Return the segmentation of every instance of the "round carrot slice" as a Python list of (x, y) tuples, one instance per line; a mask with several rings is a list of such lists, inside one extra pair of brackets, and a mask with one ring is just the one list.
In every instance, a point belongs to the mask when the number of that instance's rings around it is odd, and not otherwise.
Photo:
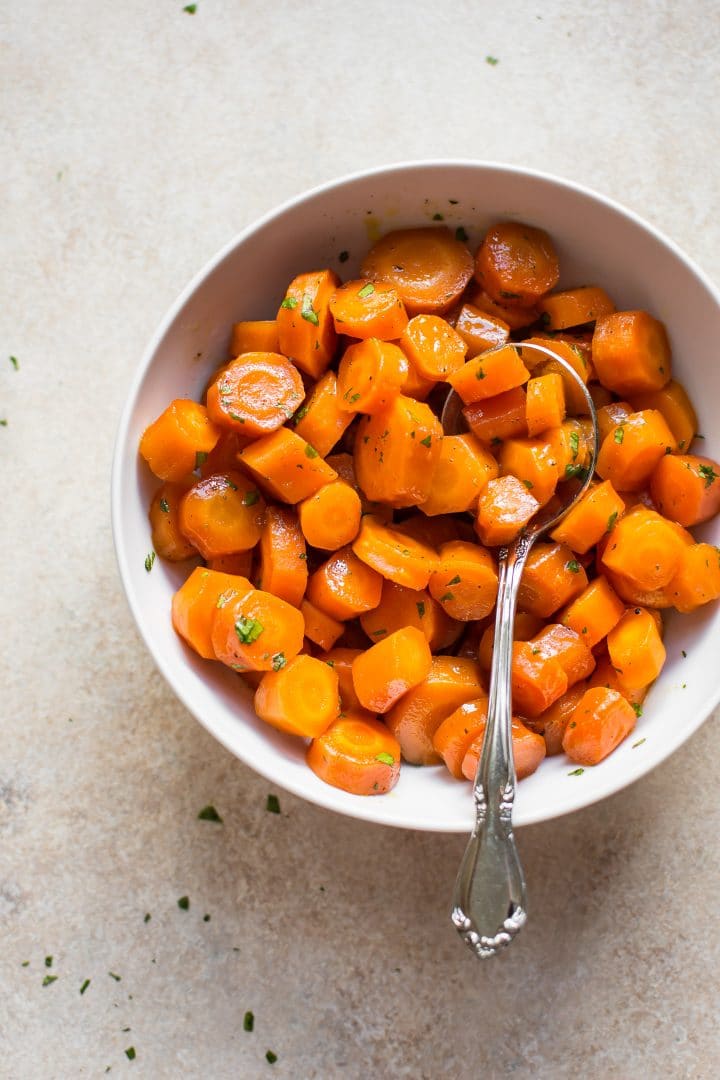
[(437, 315), (415, 315), (407, 325), (400, 339), (400, 345), (416, 371), (422, 378), (435, 382), (444, 380), (463, 365), (467, 348), (465, 341), (446, 320)]
[(358, 656), (353, 663), (352, 673), (355, 692), (363, 707), (375, 712), (386, 712), (408, 691), (423, 681), (431, 669), (432, 657), (426, 636), (415, 627), (407, 627), (391, 634)]
[(405, 308), (395, 287), (385, 282), (356, 280), (347, 282), (334, 293), (329, 305), (337, 332), (359, 339), (376, 338), (387, 341), (399, 338), (407, 325), (408, 320)]
[(362, 276), (376, 282), (382, 280), (393, 283), (411, 316), (422, 312), (440, 314), (450, 308), (463, 291), (472, 276), (473, 260), (466, 246), (455, 238), (446, 227), (430, 227), (392, 231), (377, 242), (362, 262)]
[(398, 396), (407, 379), (409, 367), (406, 356), (397, 345), (372, 338), (349, 347), (343, 356), (338, 369), (337, 392), (337, 402), (340, 411), (372, 414), (379, 412)]
[(461, 621), (472, 621), (481, 619), (488, 615), (494, 607), (498, 589), (498, 577), (495, 560), (488, 551), (476, 544), (460, 541), (452, 541), (440, 547), (438, 567), (430, 577), (429, 592), (451, 618)]
[(183, 498), (180, 509), (180, 527), (183, 534), (206, 559), (248, 550), (254, 546), (260, 538), (265, 504), (255, 486), (239, 471), (228, 470), (202, 480), (192, 487)]
[(239, 591), (231, 588), (219, 596), (212, 619), (211, 636), (212, 647), (218, 660), (238, 671), (279, 671), (300, 652), (303, 644), (304, 620), (298, 609), (269, 593), (261, 590)]
[(303, 535), (309, 544), (323, 550), (337, 550), (353, 541), (359, 531), (362, 510), (360, 497), (353, 487), (341, 480), (337, 480), (324, 485), (314, 494), (298, 504), (298, 515)]
[(299, 372), (285, 357), (277, 353), (254, 352), (245, 354), (226, 366), (209, 388), (207, 394), (207, 407), (210, 418), (217, 424), (237, 431), (247, 436), (258, 437), (274, 431), (285, 423), (304, 399), (304, 388)]
[(314, 738), (322, 734), (337, 716), (339, 707), (338, 676), (332, 668), (322, 661), (307, 655), (299, 655), (263, 676), (254, 698), (255, 711), (260, 718), (279, 730), (304, 737)]
[(387, 526), (371, 515), (366, 515), (362, 520), (359, 533), (352, 546), (355, 555), (370, 567), (389, 580), (416, 590), (424, 589), (437, 565), (437, 554), (433, 548)]
[(175, 562), (190, 558), (197, 553), (195, 548), (182, 533), (180, 527), (179, 513), (181, 501), (188, 489), (188, 484), (172, 483), (164, 483), (157, 491), (152, 501), (149, 512), (153, 549), (160, 557), (168, 561)]
[[(534, 772), (546, 755), (546, 747), (543, 737), (525, 726), (520, 720), (513, 718), (511, 729), (512, 749), (517, 779), (521, 780)], [(483, 724), (468, 748), (462, 762), (462, 775), (472, 782), (475, 776), (484, 738), (485, 725)]]
[(495, 225), (488, 230), (477, 253), (475, 265), (475, 277), (492, 299), (509, 306), (529, 307), (533, 305), (556, 285), (559, 277), (559, 264), (553, 243), (545, 231), (522, 223), (504, 222)]
[(354, 710), (335, 720), (326, 731), (312, 742), (308, 748), (306, 758), (308, 765), (324, 782), (355, 795), (373, 795), (386, 793), (396, 784), (400, 771), (400, 745), (384, 725), (362, 710)]

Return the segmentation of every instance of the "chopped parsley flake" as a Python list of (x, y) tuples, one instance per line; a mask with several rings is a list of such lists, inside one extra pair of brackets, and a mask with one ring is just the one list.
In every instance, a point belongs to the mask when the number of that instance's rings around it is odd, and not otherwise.
[(281, 812), (280, 803), (278, 797), (274, 794), (268, 794), (266, 804), (266, 811), (275, 814), (280, 814)]
[(565, 479), (577, 478), (581, 480), (585, 480), (587, 476), (587, 470), (578, 464), (567, 464), (565, 468)]
[[(136, 1056), (136, 1052), (134, 1046), (129, 1046), (131, 1047), (126, 1048), (125, 1052), (126, 1056), (129, 1060), (134, 1060)], [(194, 7), (197, 5), (190, 5), (190, 7)]]
[(351, 405), (352, 404), (353, 404), (359, 400), (361, 396), (360, 393), (356, 393), (351, 396), (349, 400)]
[(458, 241), (463, 243), (467, 242), (469, 238), (467, 232), (463, 226), (459, 226), (455, 232), (455, 237)]
[(715, 473), (714, 469), (712, 465), (703, 465), (698, 466), (698, 473), (705, 481), (705, 487), (707, 488), (711, 486), (713, 482), (717, 479), (719, 474)]
[(51, 984), (55, 981), (57, 981), (58, 976), (49, 974), (44, 977), (42, 984), (43, 987), (47, 986)]
[(618, 444), (622, 444), (624, 439), (624, 427), (621, 425), (615, 429), (614, 436), (614, 441)]
[(221, 823), (224, 821), (212, 804), (209, 804), (200, 810), (197, 816), (199, 820)]
[(346, 262), (349, 258), (349, 252), (346, 250), (344, 250), (339, 253), (338, 259), (342, 263)]
[(82, 984), (79, 990), (80, 995), (83, 995), (89, 986), (91, 979), (85, 979)]
[(424, 446), (429, 448), (431, 445), (431, 436), (429, 435), (424, 438), (425, 439), (420, 440), (420, 444)]
[(259, 492), (256, 490), (250, 490), (244, 494), (242, 500), (242, 504), (247, 507), (250, 507), (256, 504), (259, 500)]
[(11, 355), (10, 357), (9, 355), (9, 361), (17, 372), (19, 369), (19, 363), (16, 357)]
[(577, 458), (579, 450), (579, 436), (577, 432), (574, 431), (570, 433), (569, 440), (573, 460), (574, 462)]
[(52, 955), (45, 957), (45, 967), (49, 968), (52, 967), (53, 959)]
[(478, 366), (478, 368), (476, 372), (476, 378), (479, 380), (483, 380), (486, 376), (486, 374), (482, 368), (482, 367)]
[(188, 896), (183, 896), (177, 900), (177, 905), (180, 909), (185, 911), (189, 910), (190, 902)]
[(421, 601), (416, 603), (416, 605), (418, 612), (419, 618), (423, 618), (425, 614), (425, 603)]
[(161, 498), (159, 503), (159, 507), (162, 512), (168, 514), (170, 509), (169, 504), (165, 498)]
[[(183, 7), (183, 12), (194, 15), (197, 10), (197, 3), (192, 3)], [(132, 1055), (134, 1058), (134, 1049)]]
[(581, 568), (579, 562), (576, 560), (570, 560), (566, 565), (566, 569), (575, 574), (579, 573)]
[(294, 297), (290, 296), (286, 296), (281, 303), (281, 308), (292, 310), (298, 306), (298, 300)]
[(203, 451), (197, 451), (195, 457), (195, 468), (198, 469), (204, 465), (208, 457), (208, 453)]
[(643, 712), (642, 706), (638, 703), (632, 703), (632, 707), (635, 712), (636, 716), (639, 718), (642, 716)]
[(581, 767), (578, 768), (568, 773), (569, 776), (578, 776), (583, 774), (585, 770)]
[(8, 422), (6, 418), (0, 418), (0, 426), (6, 427), (8, 426)]
[(395, 762), (395, 758), (389, 753), (385, 752), (381, 752), (376, 756), (376, 760), (380, 762), (392, 766)]
[(277, 1062), (278, 1058), (276, 1054), (271, 1050), (267, 1050), (265, 1055), (266, 1059), (269, 1064), (273, 1064)]
[(636, 748), (643, 744), (646, 740), (645, 736), (632, 744), (631, 748)]
[(145, 570), (149, 573), (152, 569), (155, 561), (156, 555), (154, 550), (146, 556), (144, 562)]
[(383, 628), (372, 632), (371, 636), (381, 636), (387, 634), (387, 629)]
[(460, 583), (461, 582), (461, 578), (459, 575), (455, 575), (447, 584), (449, 586), (455, 585)]
[(453, 601), (455, 598), (453, 592), (448, 592), (440, 598), (440, 603), (447, 601)]
[(297, 425), (307, 414), (309, 410), (309, 405), (303, 405), (294, 415), (292, 419), (294, 424)]
[(524, 485), (528, 490), (532, 490), (534, 486), (532, 482), (529, 480), (525, 479), (522, 481)]
[(146, 913), (143, 920), (146, 924), (150, 921), (152, 917), (150, 913)]
[(485, 61), (488, 65), (492, 66), (496, 66), (499, 62), (498, 58), (493, 56), (489, 55), (485, 57)]
[(317, 458), (319, 456), (317, 451), (308, 443), (305, 448), (305, 456), (311, 459)]
[(373, 294), (375, 290), (375, 285), (371, 282), (367, 282), (358, 292), (358, 297), (362, 299), (366, 298)]
[(111, 971), (108, 972), (109, 977), (110, 977), (117, 982), (121, 981), (121, 976)]
[(306, 321), (317, 327), (319, 324), (319, 318), (312, 306), (312, 301), (310, 296), (304, 295), (301, 311), (301, 317)]
[(618, 511), (614, 511), (613, 513), (609, 515), (607, 525), (607, 532), (611, 531), (615, 524), (618, 516)]
[(245, 423), (245, 419), (237, 413), (233, 412), (229, 412), (229, 417), (238, 423), (243, 424)]
[(683, 649), (681, 652), (682, 657), (685, 658), (687, 657), (687, 652)]
[(256, 641), (264, 631), (264, 626), (256, 619), (243, 616), (239, 616), (235, 623), (235, 630), (238, 638), (242, 644), (249, 645)]
[(243, 1030), (247, 1032), (252, 1032), (254, 1028), (254, 1016), (253, 1012), (249, 1010), (245, 1012), (243, 1020)]
[(285, 656), (283, 652), (279, 652), (272, 657), (272, 667), (273, 671), (278, 671), (285, 667), (287, 662)]

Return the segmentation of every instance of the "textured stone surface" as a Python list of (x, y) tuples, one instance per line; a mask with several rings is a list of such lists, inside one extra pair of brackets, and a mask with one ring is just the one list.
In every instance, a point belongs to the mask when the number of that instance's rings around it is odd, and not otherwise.
[[(103, 1075), (216, 1078), (441, 1077), (712, 1077), (720, 1054), (717, 1022), (720, 787), (715, 719), (651, 776), (593, 809), (520, 833), (532, 899), (532, 919), (512, 950), (491, 965), (478, 965), (459, 943), (447, 920), (448, 894), (463, 844), (461, 838), (397, 832), (338, 818), (281, 793), (281, 816), (265, 812), (268, 785), (224, 751), (187, 715), (157, 674), (131, 621), (116, 574), (109, 528), (108, 483), (114, 428), (138, 355), (166, 307), (197, 268), (237, 230), (277, 202), (319, 181), (365, 166), (422, 156), (473, 156), (531, 165), (588, 183), (629, 205), (668, 232), (716, 278), (720, 275), (717, 229), (720, 184), (712, 155), (720, 122), (717, 90), (718, 22), (711, 2), (500, 3), (365, 0), (363, 4), (199, 1), (195, 16), (184, 14), (182, 0), (52, 3), (27, 0), (0, 6), (1, 210), (0, 351), (0, 517), (4, 549), (0, 579), (0, 920), (0, 1073), (14, 1080)], [(223, 825), (196, 820), (207, 802), (219, 808)], [(246, 1009), (255, 1013), (254, 1033), (241, 1030)]]

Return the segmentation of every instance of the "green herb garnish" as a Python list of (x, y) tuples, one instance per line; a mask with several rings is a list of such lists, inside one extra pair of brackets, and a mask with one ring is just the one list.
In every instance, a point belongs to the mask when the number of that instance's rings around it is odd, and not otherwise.
[(459, 575), (455, 575), (451, 580), (447, 582), (447, 585), (450, 586), (458, 584), (461, 582), (461, 578)]
[(199, 820), (209, 821), (218, 823), (222, 823), (224, 821), (213, 805), (209, 804), (203, 808), (199, 812), (197, 816)]
[[(197, 10), (197, 3), (192, 3), (183, 7), (183, 12), (194, 15)], [(134, 1056), (134, 1050), (133, 1052), (133, 1058)]]
[(429, 435), (424, 438), (425, 439), (420, 440), (420, 445), (422, 445), (428, 448), (431, 446), (431, 436)]
[(149, 921), (151, 921), (152, 917), (150, 913), (146, 913), (143, 920), (146, 925)]
[(476, 372), (476, 377), (478, 380), (482, 380), (486, 378), (486, 374), (483, 369), (479, 366)]
[(570, 433), (569, 440), (570, 446), (572, 453), (573, 460), (574, 462), (577, 458), (579, 450), (579, 436), (577, 432), (574, 431)]
[(319, 324), (319, 318), (312, 306), (312, 300), (308, 295), (304, 295), (301, 313), (301, 317), (313, 325), (318, 326)]
[(643, 744), (646, 740), (645, 736), (632, 744), (631, 748), (636, 748)]
[(89, 986), (91, 979), (85, 979), (81, 986), (79, 990), (80, 995), (83, 995)]
[(109, 977), (110, 977), (117, 982), (121, 981), (121, 976), (111, 971), (108, 972)]
[(375, 285), (371, 282), (367, 282), (358, 292), (357, 297), (363, 299), (373, 294), (375, 290)]
[(440, 598), (440, 602), (451, 601), (455, 599), (453, 592), (448, 592)]
[(49, 974), (44, 977), (42, 984), (43, 987), (47, 986), (51, 984), (55, 981), (57, 981), (58, 976)]
[(534, 484), (530, 481), (526, 479), (522, 481), (524, 485), (528, 490), (532, 490), (534, 486)]
[(416, 605), (418, 612), (419, 618), (423, 618), (425, 614), (425, 603), (421, 601), (416, 603)]
[(441, 213), (437, 212), (432, 216), (432, 220), (437, 221), (443, 221), (444, 217)]
[(387, 629), (383, 628), (372, 632), (370, 636), (381, 636), (387, 633)]
[[(134, 1046), (129, 1046), (131, 1047), (126, 1048), (125, 1052), (126, 1056), (129, 1060), (134, 1060), (136, 1056), (136, 1052)], [(191, 7), (195, 7), (197, 5), (190, 5)]]
[(307, 414), (309, 410), (309, 405), (303, 405), (294, 415), (292, 419), (294, 424), (297, 425)]
[(259, 500), (259, 492), (256, 490), (250, 490), (243, 495), (242, 504), (247, 507), (250, 507), (256, 504)]
[(165, 498), (161, 498), (159, 503), (159, 507), (162, 512), (168, 514), (170, 509), (169, 504)]
[(254, 1015), (252, 1011), (246, 1011), (244, 1015), (243, 1022), (243, 1030), (247, 1032), (252, 1032), (254, 1028)]
[(19, 369), (19, 363), (16, 357), (11, 355), (10, 357), (9, 355), (9, 361), (17, 372)]
[(267, 797), (266, 806), (266, 811), (275, 814), (280, 814), (281, 810), (279, 800), (277, 796), (273, 794), (269, 794)]
[(185, 911), (189, 910), (190, 902), (188, 896), (183, 896), (177, 900), (177, 905), (180, 909)]
[(488, 65), (492, 66), (496, 66), (499, 62), (498, 58), (489, 55), (485, 57), (485, 61)]
[(0, 426), (5, 427), (9, 426), (8, 425), (8, 421), (4, 418), (0, 418)]
[(575, 464), (567, 464), (565, 468), (565, 479), (577, 478), (583, 481), (587, 476), (587, 470), (582, 466)]
[(238, 638), (242, 644), (249, 645), (256, 641), (264, 631), (264, 626), (256, 619), (243, 616), (239, 616), (235, 623), (235, 630)]
[(580, 767), (568, 773), (569, 776), (578, 776), (584, 773), (584, 768)]
[(155, 560), (156, 554), (154, 550), (145, 557), (144, 564), (145, 569), (148, 573), (152, 570)]
[(576, 560), (570, 560), (566, 565), (566, 569), (575, 574), (579, 573), (581, 568), (580, 563)]
[(711, 486), (713, 482), (717, 479), (719, 474), (715, 473), (714, 469), (712, 465), (703, 465), (698, 466), (698, 473), (705, 481), (705, 487), (707, 488)]
[(293, 310), (298, 306), (298, 300), (294, 297), (290, 296), (286, 296), (281, 303), (281, 308)]
[(319, 456), (317, 451), (309, 443), (305, 447), (305, 456), (311, 459), (317, 458)]
[(614, 436), (614, 441), (618, 444), (622, 444), (624, 439), (624, 427), (621, 425), (615, 429)]
[(618, 516), (618, 511), (615, 511), (609, 515), (607, 525), (607, 532), (611, 531), (615, 524)]
[(280, 670), (285, 667), (287, 662), (285, 656), (283, 652), (279, 652), (272, 657), (272, 670), (276, 672)]
[(50, 955), (45, 957), (45, 967), (48, 968), (52, 967), (53, 959), (54, 958)]
[(632, 707), (635, 712), (637, 717), (640, 718), (643, 713), (643, 709), (639, 703), (632, 703)]
[(392, 766), (396, 762), (392, 755), (386, 752), (381, 752), (376, 756), (376, 760), (382, 763)]
[(278, 1059), (277, 1055), (271, 1050), (267, 1050), (265, 1055), (268, 1063), (272, 1064), (276, 1063)]

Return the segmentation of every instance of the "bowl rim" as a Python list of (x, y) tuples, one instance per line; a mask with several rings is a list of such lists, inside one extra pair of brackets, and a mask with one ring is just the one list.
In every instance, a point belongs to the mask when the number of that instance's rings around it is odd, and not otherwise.
[[(266, 779), (306, 801), (339, 814), (369, 823), (423, 831), (449, 833), (469, 832), (470, 825), (451, 828), (441, 823), (417, 822), (409, 814), (399, 815), (391, 800), (370, 817), (362, 811), (367, 799), (357, 796), (357, 807), (340, 807), (333, 802), (335, 788), (323, 785), (310, 792), (277, 769), (244, 757), (230, 742), (215, 731), (210, 718), (205, 718), (193, 704), (192, 695), (176, 685), (170, 664), (156, 647), (145, 623), (140, 605), (131, 584), (131, 573), (122, 530), (122, 479), (127, 463), (126, 444), (130, 425), (144, 381), (159, 345), (170, 327), (195, 291), (229, 254), (272, 221), (312, 199), (353, 182), (396, 173), (439, 171), (445, 169), (470, 169), (480, 173), (498, 171), (541, 181), (593, 200), (649, 233), (675, 256), (710, 294), (720, 308), (720, 290), (698, 264), (661, 230), (629, 208), (584, 184), (537, 169), (490, 160), (466, 158), (431, 158), (399, 161), (347, 173), (293, 195), (251, 222), (220, 248), (190, 280), (173, 301), (153, 333), (132, 376), (118, 424), (114, 443), (111, 476), (111, 524), (116, 560), (125, 596), (138, 630), (156, 666), (175, 695), (196, 720), (233, 755)], [(720, 682), (685, 724), (676, 728), (673, 736), (643, 754), (631, 776), (609, 774), (607, 782), (598, 786), (590, 794), (583, 788), (578, 804), (523, 813), (514, 823), (515, 827), (541, 823), (588, 807), (624, 789), (643, 777), (664, 761), (696, 732), (720, 702)]]

